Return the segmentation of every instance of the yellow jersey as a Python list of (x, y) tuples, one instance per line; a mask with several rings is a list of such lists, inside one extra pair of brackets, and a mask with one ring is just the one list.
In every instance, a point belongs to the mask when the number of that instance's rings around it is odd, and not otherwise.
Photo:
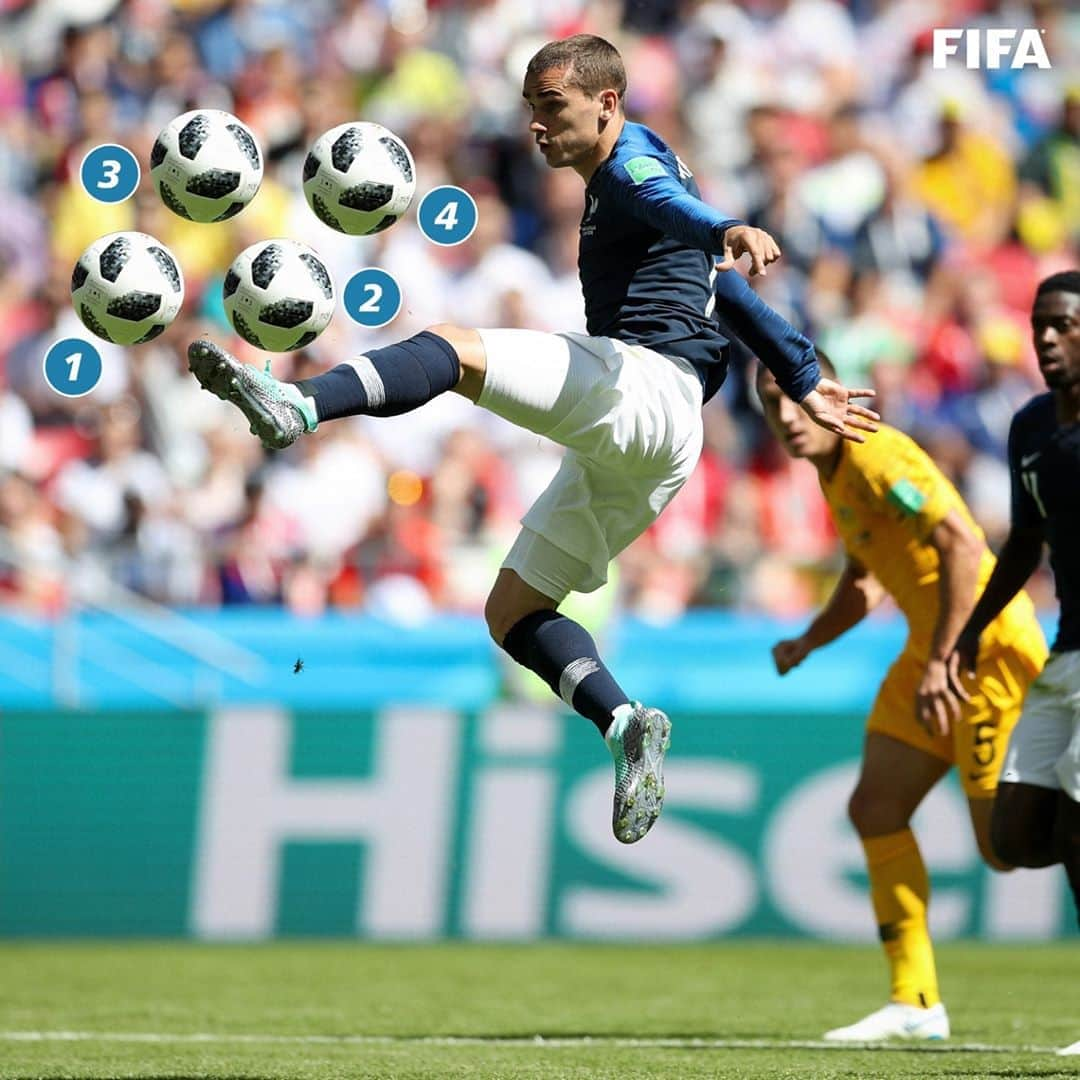
[[(928, 657), (939, 612), (939, 557), (928, 536), (952, 509), (959, 514), (981, 541), (985, 538), (958, 492), (927, 454), (909, 436), (884, 424), (862, 444), (843, 442), (839, 462), (831, 477), (821, 479), (822, 490), (847, 553), (876, 577), (898, 605), (909, 625), (908, 648), (922, 658)], [(1006, 646), (1038, 629), (1033, 606), (1025, 591), (1020, 591), (982, 635), (982, 649)], [(981, 593), (994, 568), (996, 558), (985, 548), (981, 559), (977, 595)]]

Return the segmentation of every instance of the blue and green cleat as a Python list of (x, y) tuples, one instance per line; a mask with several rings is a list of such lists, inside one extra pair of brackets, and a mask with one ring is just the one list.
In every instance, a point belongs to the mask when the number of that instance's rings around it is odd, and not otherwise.
[(285, 449), (302, 434), (316, 430), (318, 423), (314, 402), (303, 395), (295, 385), (278, 380), (271, 374), (269, 360), (264, 371), (240, 362), (225, 350), (207, 339), (203, 338), (190, 343), (188, 350), (189, 368), (202, 387), (224, 400), (235, 404), (248, 420), (251, 430), (267, 449)]
[(663, 769), (664, 756), (670, 745), (671, 721), (662, 711), (634, 703), (633, 711), (614, 719), (605, 737), (615, 762), (615, 788), (612, 823), (614, 835), (621, 843), (634, 843), (645, 836), (659, 817), (665, 796)]

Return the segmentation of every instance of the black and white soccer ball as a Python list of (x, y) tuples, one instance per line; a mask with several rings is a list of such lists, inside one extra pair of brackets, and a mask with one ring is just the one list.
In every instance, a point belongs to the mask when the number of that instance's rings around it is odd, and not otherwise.
[(198, 222), (215, 222), (225, 220), (240, 212), (257, 193), (263, 176), (263, 158), (252, 131), (231, 113), (214, 109), (199, 109), (179, 115), (159, 133), (150, 155), (151, 176), (158, 192), (166, 206), (181, 217)]
[(323, 133), (313, 144), (303, 164), (303, 190), (309, 206), (322, 222), (338, 231), (351, 235), (367, 235), (380, 232), (394, 224), (408, 209), (416, 190), (415, 164), (406, 143), (388, 129), (373, 122), (352, 122), (337, 126)]
[(107, 235), (93, 242), (77, 260), (72, 275), (71, 290), (74, 309), (86, 327), (103, 340), (125, 345), (149, 341), (161, 334), (176, 318), (184, 298), (184, 281), (179, 265), (170, 251), (157, 239), (141, 232), (127, 231)]
[(238, 255), (227, 271), (223, 287), (224, 308), (237, 333), (254, 347), (275, 352), (284, 352), (306, 347), (326, 328), (334, 312), (335, 300), (333, 282), (325, 264), (309, 246), (290, 239), (272, 239), (253, 244)]

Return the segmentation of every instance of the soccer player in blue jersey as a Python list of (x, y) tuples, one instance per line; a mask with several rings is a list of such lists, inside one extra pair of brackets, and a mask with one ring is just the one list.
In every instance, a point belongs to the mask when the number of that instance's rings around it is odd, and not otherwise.
[[(570, 591), (592, 591), (605, 583), (608, 563), (653, 522), (694, 470), (702, 445), (701, 405), (717, 390), (726, 372), (728, 342), (712, 317), (716, 253), (726, 268), (745, 253), (760, 274), (780, 253), (769, 234), (718, 214), (700, 200), (692, 174), (656, 134), (624, 118), (625, 71), (617, 49), (599, 37), (579, 35), (544, 46), (528, 64), (523, 93), (537, 147), (550, 167), (574, 169), (586, 183), (579, 261), (589, 332), (557, 334), (505, 329), (479, 330), (440, 324), (397, 344), (380, 348), (297, 384), (281, 383), (202, 339), (189, 346), (189, 366), (204, 388), (239, 406), (266, 447), (282, 448), (323, 421), (358, 414), (385, 416), (408, 412), (448, 390), (567, 448), (557, 475), (527, 514), (487, 601), (485, 615), (492, 637), (513, 659), (538, 674), (564, 701), (597, 726), (615, 758), (614, 834), (624, 844), (641, 839), (654, 823), (663, 805), (663, 758), (669, 744), (670, 721), (661, 711), (632, 702), (605, 666), (589, 633), (557, 610)], [(737, 275), (728, 274), (720, 292), (725, 301), (764, 321), (762, 332), (776, 339), (770, 362), (781, 385), (819, 424), (858, 442), (877, 416), (851, 399), (871, 395), (822, 378), (812, 346), (760, 302)]]
[[(1080, 270), (1052, 274), (1038, 285), (1031, 317), (1035, 350), (1048, 392), (1034, 398), (1013, 417), (1007, 448), (1012, 482), (1011, 525), (996, 567), (957, 641), (950, 663), (954, 684), (962, 694), (961, 673), (973, 671), (983, 630), (1023, 586), (1038, 567), (1046, 544), (1060, 604), (1058, 631), (1043, 672), (1030, 687), (1003, 764), (991, 822), (992, 841), (998, 857), (1015, 866), (1042, 867), (1063, 862), (1080, 917)], [(1061, 1053), (1080, 1054), (1080, 1041)]]

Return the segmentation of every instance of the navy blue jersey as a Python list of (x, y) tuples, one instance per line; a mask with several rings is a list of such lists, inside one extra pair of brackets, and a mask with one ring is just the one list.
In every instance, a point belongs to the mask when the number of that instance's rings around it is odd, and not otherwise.
[(739, 220), (725, 218), (702, 201), (690, 170), (656, 134), (642, 125), (627, 122), (609, 157), (598, 167), (587, 185), (585, 208), (580, 228), (579, 268), (589, 334), (614, 338), (687, 360), (697, 370), (707, 401), (722, 384), (727, 370), (729, 341), (712, 315), (715, 307), (776, 376), (781, 387), (798, 402), (816, 385), (821, 375), (811, 343), (764, 303), (736, 272), (715, 273), (714, 254), (722, 252), (724, 231)]
[(610, 155), (593, 174), (586, 188), (585, 208), (580, 228), (579, 266), (589, 335), (614, 338), (685, 359), (693, 365), (703, 383), (706, 399), (716, 392), (726, 373), (728, 342), (713, 319), (713, 253), (722, 251), (724, 229), (737, 221), (724, 218), (701, 201), (691, 173), (660, 138), (644, 126), (627, 122)]
[(780, 387), (793, 401), (800, 402), (816, 386), (822, 376), (813, 344), (756, 294), (736, 270), (717, 272), (715, 284), (716, 307), (715, 314), (745, 346), (763, 362), (775, 376)]
[(1059, 426), (1053, 393), (1046, 393), (1035, 398), (1015, 415), (1010, 429), (1008, 451), (1012, 490), (1012, 522), (1016, 528), (1040, 530), (1049, 549), (1057, 596), (1061, 606), (1058, 633), (1052, 649), (1056, 651), (1080, 650), (1080, 423)]

